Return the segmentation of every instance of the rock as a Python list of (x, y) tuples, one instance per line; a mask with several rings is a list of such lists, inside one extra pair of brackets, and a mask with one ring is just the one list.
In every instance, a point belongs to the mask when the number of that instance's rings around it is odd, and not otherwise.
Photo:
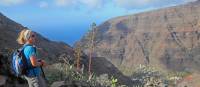
[[(97, 33), (95, 37), (96, 46), (94, 54), (96, 54), (96, 57), (103, 57), (107, 59), (126, 75), (131, 75), (135, 68), (140, 64), (144, 65), (148, 64), (164, 70), (184, 71), (188, 68), (192, 70), (197, 70), (200, 72), (200, 67), (196, 67), (200, 65), (199, 55), (200, 47), (199, 43), (200, 41), (200, 25), (199, 27), (200, 21), (200, 11), (197, 9), (200, 9), (200, 1), (189, 3), (182, 5), (165, 8), (160, 9), (131, 15), (113, 18), (105, 22), (97, 27)], [(85, 35), (79, 42), (82, 46), (86, 46), (89, 42), (87, 39), (88, 35)], [(84, 52), (87, 53), (89, 52), (89, 48), (84, 48)]]
[[(92, 87), (88, 82), (84, 81), (56, 81), (58, 82), (54, 82), (51, 86), (52, 87)], [(101, 87), (99, 86), (97, 85), (97, 87)]]
[(65, 85), (65, 81), (58, 81), (56, 82), (52, 82), (54, 83), (50, 86), (53, 87), (60, 87), (64, 85)]
[(7, 77), (5, 76), (0, 75), (0, 86), (2, 86), (6, 85), (6, 83)]
[(5, 87), (26, 87), (27, 85), (26, 81), (24, 79), (15, 77), (12, 72), (10, 65), (12, 64), (10, 64), (9, 55), (8, 57), (7, 53), (4, 53), (0, 54), (0, 84), (5, 85), (7, 86)]

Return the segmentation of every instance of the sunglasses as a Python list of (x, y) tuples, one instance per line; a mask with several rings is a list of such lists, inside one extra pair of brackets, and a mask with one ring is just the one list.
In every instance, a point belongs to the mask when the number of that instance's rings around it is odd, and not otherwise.
[(31, 37), (35, 37), (35, 35), (31, 35)]

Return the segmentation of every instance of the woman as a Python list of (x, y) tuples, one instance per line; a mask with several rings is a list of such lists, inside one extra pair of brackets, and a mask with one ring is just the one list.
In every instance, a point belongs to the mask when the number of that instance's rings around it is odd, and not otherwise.
[(43, 60), (39, 60), (37, 57), (36, 53), (36, 49), (34, 45), (36, 40), (36, 35), (33, 31), (29, 30), (22, 30), (19, 35), (19, 36), (17, 40), (19, 44), (23, 44), (24, 50), (24, 54), (27, 61), (27, 65), (29, 65), (26, 67), (31, 67), (33, 68), (28, 68), (25, 75), (24, 76), (27, 81), (28, 81), (29, 87), (46, 87), (46, 84), (44, 79), (41, 75), (41, 68), (39, 68), (45, 65), (45, 61)]

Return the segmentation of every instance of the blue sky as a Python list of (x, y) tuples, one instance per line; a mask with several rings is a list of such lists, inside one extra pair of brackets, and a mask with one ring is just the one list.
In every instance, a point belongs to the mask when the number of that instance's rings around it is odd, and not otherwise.
[(67, 43), (71, 45), (73, 45), (74, 42), (78, 40), (88, 31), (89, 27), (92, 22), (96, 22), (97, 24), (98, 25), (109, 19), (114, 17), (132, 14), (150, 10), (155, 9), (172, 6), (189, 2), (196, 1), (194, 0), (0, 0), (0, 12), (2, 13), (13, 20), (37, 32), (50, 39), (51, 40), (58, 41), (62, 41)]

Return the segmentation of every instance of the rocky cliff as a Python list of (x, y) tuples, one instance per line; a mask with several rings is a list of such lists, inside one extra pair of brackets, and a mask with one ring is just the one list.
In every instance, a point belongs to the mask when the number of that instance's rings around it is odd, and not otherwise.
[[(200, 71), (198, 67), (200, 64), (200, 54), (199, 56), (200, 48), (200, 5), (200, 1), (196, 1), (181, 5), (152, 11), (114, 18), (107, 21), (97, 27), (97, 32), (95, 40), (95, 50), (94, 54), (98, 57), (103, 57), (110, 61), (123, 72), (128, 75), (131, 75), (135, 68), (136, 67), (141, 64), (146, 65), (150, 65), (164, 70), (187, 71)], [(88, 35), (85, 35), (79, 42), (84, 46), (90, 43), (87, 38)], [(89, 52), (89, 48), (84, 48), (84, 52), (87, 53)]]

